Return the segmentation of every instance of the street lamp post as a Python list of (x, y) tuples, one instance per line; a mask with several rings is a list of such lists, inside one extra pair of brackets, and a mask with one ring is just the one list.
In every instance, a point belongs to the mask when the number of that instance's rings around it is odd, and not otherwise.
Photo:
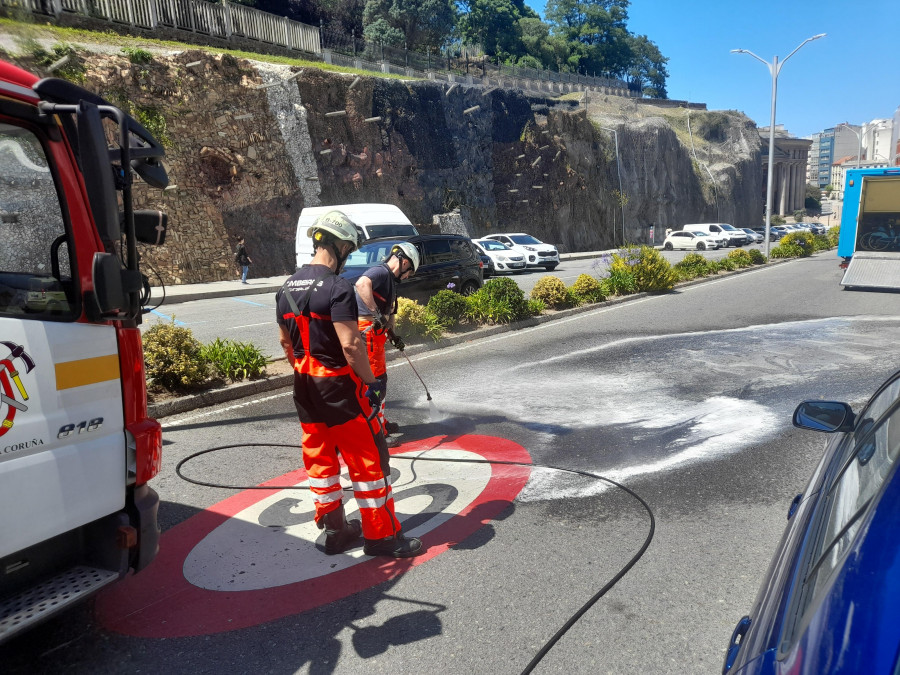
[(827, 35), (823, 33), (808, 38), (794, 49), (791, 53), (780, 62), (776, 54), (771, 64), (749, 50), (739, 49), (732, 49), (731, 53), (744, 53), (749, 55), (766, 65), (772, 77), (771, 112), (768, 157), (767, 195), (765, 230), (765, 257), (769, 258), (770, 240), (770, 234), (772, 206), (773, 169), (776, 110), (777, 80), (779, 73), (785, 62), (807, 43)]
[(622, 228), (623, 238), (622, 245), (625, 246), (625, 230), (624, 207), (624, 196), (622, 191), (622, 187), (620, 165), (617, 131), (614, 129), (603, 127), (598, 127), (604, 130), (614, 133), (618, 180), (619, 188), (619, 193), (618, 198), (620, 203), (622, 220)]

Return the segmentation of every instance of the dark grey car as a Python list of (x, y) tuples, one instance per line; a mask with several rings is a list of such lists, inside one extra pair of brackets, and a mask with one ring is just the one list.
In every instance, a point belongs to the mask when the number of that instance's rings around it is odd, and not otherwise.
[(465, 295), (471, 295), (483, 285), (483, 264), (475, 246), (468, 237), (457, 235), (435, 235), (419, 235), (410, 237), (373, 239), (365, 242), (349, 258), (341, 276), (355, 282), (368, 268), (382, 263), (387, 259), (394, 244), (404, 241), (414, 244), (419, 252), (421, 262), (415, 276), (399, 283), (398, 294), (423, 303), (440, 290), (450, 289)]

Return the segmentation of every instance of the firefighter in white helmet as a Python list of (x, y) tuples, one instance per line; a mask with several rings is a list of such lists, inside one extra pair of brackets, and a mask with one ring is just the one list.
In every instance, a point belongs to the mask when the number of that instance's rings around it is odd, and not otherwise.
[[(315, 522), (325, 532), (325, 554), (337, 554), (353, 546), (362, 533), (365, 554), (405, 558), (425, 552), (420, 539), (404, 537), (395, 514), (390, 479), (389, 453), (376, 413), (383, 399), (383, 387), (372, 373), (358, 329), (356, 297), (350, 282), (338, 276), (351, 252), (359, 246), (356, 226), (340, 211), (330, 211), (317, 219), (307, 233), (313, 240), (314, 254), (310, 264), (299, 267), (276, 296), (280, 341), (290, 363), (294, 365), (294, 400), (301, 424), (303, 458), (315, 504)], [(345, 519), (338, 452), (347, 466), (363, 522)]]
[[(401, 352), (405, 346), (401, 338), (393, 333), (395, 315), (397, 310), (397, 283), (414, 275), (420, 265), (420, 255), (415, 245), (408, 242), (398, 242), (392, 246), (389, 256), (382, 264), (370, 268), (356, 281), (356, 289), (359, 315), (358, 328), (365, 341), (368, 360), (374, 375), (386, 393), (387, 381), (385, 346), (388, 338)], [(396, 433), (400, 430), (396, 423), (385, 420), (383, 403), (379, 415), (386, 437)], [(389, 448), (397, 444), (396, 437), (388, 438)]]

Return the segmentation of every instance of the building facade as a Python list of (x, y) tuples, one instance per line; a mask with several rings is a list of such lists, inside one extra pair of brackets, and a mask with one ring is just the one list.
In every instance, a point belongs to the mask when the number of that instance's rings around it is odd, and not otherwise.
[[(807, 167), (812, 140), (793, 137), (780, 125), (776, 125), (773, 154), (773, 178), (772, 213), (787, 215), (804, 208), (805, 204), (807, 179)], [(769, 127), (760, 127), (759, 131), (762, 142), (761, 152), (763, 164), (763, 199), (765, 199), (768, 177)]]

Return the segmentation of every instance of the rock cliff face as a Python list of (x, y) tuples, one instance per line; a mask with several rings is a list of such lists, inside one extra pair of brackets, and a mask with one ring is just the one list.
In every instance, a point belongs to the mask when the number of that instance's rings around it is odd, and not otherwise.
[[(360, 202), (387, 202), (399, 205), (422, 231), (439, 231), (441, 222), (433, 216), (458, 210), (470, 237), (501, 231), (526, 231), (567, 251), (602, 249), (628, 242), (646, 242), (650, 224), (656, 225), (657, 244), (663, 229), (691, 222), (730, 222), (738, 226), (756, 225), (762, 218), (759, 138), (752, 123), (740, 113), (691, 112), (693, 153), (685, 135), (685, 110), (659, 110), (611, 99), (584, 107), (536, 105), (514, 90), (481, 91), (458, 86), (450, 91), (436, 83), (365, 77), (257, 63), (192, 51), (169, 57), (155, 56), (152, 64), (134, 66), (125, 57), (87, 57), (87, 86), (146, 119), (165, 120), (163, 137), (172, 188), (162, 193), (141, 187), (135, 199), (138, 207), (164, 209), (170, 215), (170, 234), (165, 247), (141, 251), (165, 283), (188, 283), (236, 277), (233, 254), (238, 236), (244, 234), (253, 263), (252, 276), (284, 275), (293, 270), (295, 224), (303, 206)], [(603, 128), (617, 130), (619, 146), (618, 163), (613, 135)]]

